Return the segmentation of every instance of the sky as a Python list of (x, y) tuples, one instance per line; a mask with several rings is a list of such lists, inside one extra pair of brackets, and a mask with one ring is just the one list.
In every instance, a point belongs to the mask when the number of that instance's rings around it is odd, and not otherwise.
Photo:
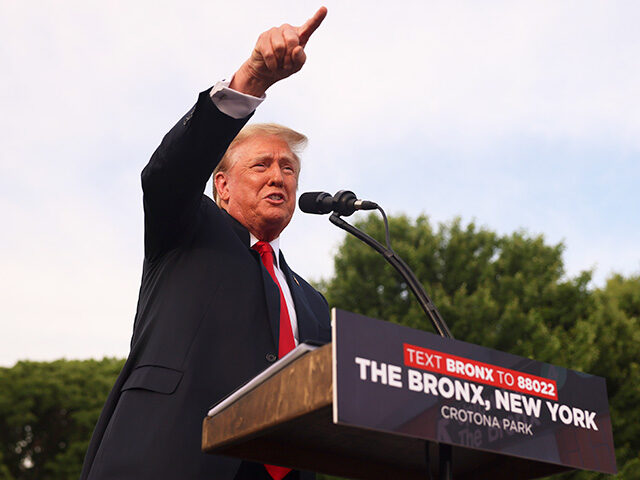
[[(348, 189), (383, 206), (388, 214), (428, 215), (434, 225), (457, 217), (503, 234), (519, 231), (544, 235), (548, 244), (564, 243), (567, 277), (593, 269), (593, 286), (600, 286), (613, 273), (640, 274), (640, 182), (640, 3), (631, 1), (436, 1), (413, 2), (327, 1), (328, 17), (306, 45), (307, 63), (301, 72), (271, 88), (252, 121), (276, 121), (305, 133), (311, 140), (303, 156), (300, 192)], [(21, 359), (96, 358), (127, 355), (141, 274), (143, 227), (139, 174), (162, 137), (193, 104), (199, 92), (232, 75), (249, 54), (260, 32), (283, 23), (302, 24), (322, 4), (304, 1), (64, 1), (23, 2), (0, 0), (0, 210), (2, 217), (0, 245), (0, 365), (9, 366)], [(322, 217), (297, 213), (280, 241), (290, 265), (307, 279), (329, 278), (333, 273), (333, 256), (345, 235)]]

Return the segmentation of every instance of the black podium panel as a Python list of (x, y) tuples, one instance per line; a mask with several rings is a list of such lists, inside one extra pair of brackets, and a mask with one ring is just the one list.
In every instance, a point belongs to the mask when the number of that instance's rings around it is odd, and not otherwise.
[[(495, 470), (496, 479), (501, 468), (518, 465), (527, 470), (528, 478), (572, 468), (616, 474), (615, 457), (605, 382), (602, 378), (417, 330), (334, 309), (333, 331), (333, 419), (336, 424), (454, 445), (454, 473), (466, 474), (470, 469)], [(508, 457), (522, 461), (499, 461)]]

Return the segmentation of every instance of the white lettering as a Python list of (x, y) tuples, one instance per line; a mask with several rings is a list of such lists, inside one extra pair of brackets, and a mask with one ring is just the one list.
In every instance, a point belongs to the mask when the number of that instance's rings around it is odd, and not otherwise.
[(539, 418), (540, 414), (541, 404), (541, 400), (538, 398), (523, 396), (522, 399), (526, 415), (531, 416), (535, 416), (533, 417)]
[(415, 370), (409, 369), (408, 372), (408, 386), (409, 390), (414, 391), (422, 391), (423, 388), (422, 383), (422, 373)]
[(551, 415), (552, 422), (556, 422), (556, 416), (559, 405), (548, 401), (547, 400), (546, 404)]
[(509, 386), (513, 386), (515, 382), (514, 378), (512, 374), (508, 372), (505, 372), (504, 378), (505, 384)]
[(440, 395), (446, 398), (452, 398), (455, 392), (454, 386), (452, 381), (447, 377), (441, 377), (438, 382), (438, 388)]
[(470, 402), (469, 383), (463, 382), (455, 381), (455, 394), (456, 400), (460, 401), (462, 399), (468, 403)]
[(442, 358), (442, 356), (433, 354), (436, 360), (437, 368), (440, 369), (440, 361)]
[(509, 403), (509, 399), (508, 392), (504, 392), (500, 390), (495, 390), (495, 398), (496, 408), (499, 409), (510, 411)]
[(471, 403), (477, 403), (483, 405), (484, 405), (484, 400), (481, 395), (483, 391), (484, 387), (482, 386), (478, 386), (474, 384), (470, 384), (471, 388), (473, 391), (473, 396), (471, 400)]
[(402, 370), (400, 366), (394, 365), (388, 365), (388, 377), (389, 385), (396, 388), (402, 388), (401, 373)]
[(572, 410), (573, 412), (573, 416), (574, 422), (573, 422), (575, 426), (579, 426), (583, 428), (587, 428), (584, 422), (584, 411), (575, 407), (574, 406)]
[(423, 375), (424, 389), (424, 393), (433, 395), (438, 397), (437, 386), (438, 382), (437, 378), (433, 375), (428, 373), (424, 373)]
[(416, 362), (415, 361), (414, 359), (415, 349), (414, 349), (407, 347), (405, 349), (409, 354), (409, 361), (412, 363)]
[(510, 392), (510, 411), (516, 413), (523, 413), (522, 406), (522, 397), (521, 395), (516, 393)]
[(494, 382), (495, 381), (493, 377), (493, 369), (484, 367), (486, 368), (484, 368), (486, 376), (486, 378), (485, 379), (489, 381)]
[(381, 363), (379, 367), (377, 361), (371, 361), (371, 382), (377, 383), (379, 379), (382, 384), (387, 384), (387, 373), (386, 364)]
[(355, 357), (355, 361), (360, 367), (359, 372), (360, 370), (360, 379), (362, 380), (366, 380), (367, 378), (367, 367), (371, 364), (371, 360), (359, 357)]
[(559, 417), (560, 419), (563, 423), (568, 425), (568, 424), (572, 423), (572, 413), (571, 409), (567, 406), (562, 404), (559, 408)]
[(596, 425), (594, 420), (595, 418), (595, 412), (585, 411), (586, 417), (586, 428), (592, 429), (596, 431), (598, 431), (598, 427)]
[(446, 370), (449, 372), (455, 372), (455, 363), (453, 359), (449, 358), (447, 358), (446, 361)]

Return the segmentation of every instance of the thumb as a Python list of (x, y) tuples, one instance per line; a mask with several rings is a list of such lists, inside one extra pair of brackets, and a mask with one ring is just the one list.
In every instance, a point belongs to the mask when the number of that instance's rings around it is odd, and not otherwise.
[(292, 57), (294, 68), (296, 71), (301, 69), (304, 64), (306, 60), (306, 54), (304, 50), (301, 46), (296, 46), (292, 53)]

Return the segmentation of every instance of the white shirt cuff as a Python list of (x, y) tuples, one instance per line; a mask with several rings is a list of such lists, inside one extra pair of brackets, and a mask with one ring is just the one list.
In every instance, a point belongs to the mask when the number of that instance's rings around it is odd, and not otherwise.
[(223, 113), (235, 119), (240, 119), (245, 117), (254, 112), (266, 97), (266, 94), (259, 98), (251, 95), (244, 94), (235, 90), (228, 88), (231, 80), (223, 80), (216, 83), (210, 92), (211, 99), (218, 109)]

